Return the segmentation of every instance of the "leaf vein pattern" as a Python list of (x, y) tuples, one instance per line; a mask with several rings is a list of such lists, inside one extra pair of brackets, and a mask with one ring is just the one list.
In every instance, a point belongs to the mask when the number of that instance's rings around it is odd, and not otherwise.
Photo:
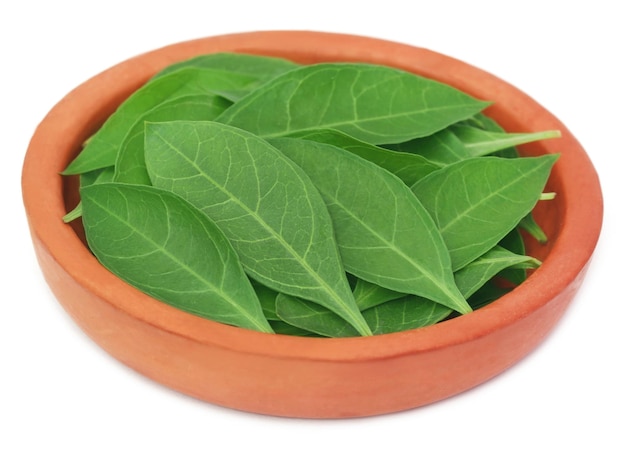
[[(200, 283), (207, 286), (207, 290), (215, 293), (226, 300), (236, 309), (242, 314), (249, 317), (254, 321), (256, 321), (248, 312), (229, 296), (227, 295), (214, 284), (205, 279), (202, 275), (198, 273), (183, 261), (178, 258), (173, 254), (162, 244), (150, 238), (138, 228), (131, 223), (124, 217), (118, 214), (111, 212), (106, 206), (94, 201), (94, 205), (99, 207), (106, 212), (132, 230), (167, 257), (178, 265), (185, 271), (200, 281)], [(203, 223), (202, 227), (206, 230)]]
[(324, 290), (337, 301), (342, 308), (351, 315), (354, 316), (354, 312), (349, 307), (344, 307), (344, 303), (334, 290), (311, 266), (308, 261), (301, 256), (284, 238), (281, 234), (277, 233), (260, 215), (227, 190), (214, 179), (206, 174), (198, 165), (195, 161), (191, 159), (168, 141), (162, 135), (157, 134), (160, 139), (173, 151), (189, 163), (200, 175), (224, 194), (232, 199), (233, 202), (248, 214), (269, 234), (279, 241), (291, 256), (301, 264), (316, 282)]

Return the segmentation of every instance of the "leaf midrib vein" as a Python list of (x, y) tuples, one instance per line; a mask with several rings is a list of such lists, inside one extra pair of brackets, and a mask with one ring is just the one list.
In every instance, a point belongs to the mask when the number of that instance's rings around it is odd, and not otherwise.
[[(249, 318), (253, 322), (258, 324), (256, 318), (251, 315), (227, 294), (218, 288), (169, 251), (162, 245), (150, 238), (143, 232), (123, 217), (115, 213), (94, 199), (92, 199), (93, 203), (100, 208), (125, 225), (155, 247), (190, 274), (197, 279), (203, 284), (209, 286), (209, 290), (214, 292), (225, 299), (241, 313)], [(206, 229), (202, 223), (201, 225), (206, 232)], [(164, 204), (167, 210), (167, 205)]]
[(371, 234), (380, 240), (384, 244), (398, 254), (412, 266), (425, 275), (427, 279), (437, 286), (451, 298), (456, 298), (449, 290), (446, 285), (441, 283), (430, 271), (413, 259), (393, 243), (388, 240), (377, 231), (360, 219), (345, 206), (338, 198), (334, 198), (333, 202), (352, 218), (359, 223)]
[[(270, 138), (282, 136), (289, 133), (298, 131), (313, 131), (322, 128), (330, 128), (339, 127), (345, 125), (351, 125), (365, 132), (381, 135), (380, 133), (373, 133), (372, 131), (362, 128), (361, 124), (384, 120), (395, 119), (412, 116), (417, 117), (432, 113), (432, 112), (453, 110), (467, 108), (471, 108), (471, 105), (454, 105), (450, 106), (433, 107), (416, 111), (409, 111), (383, 115), (378, 116), (365, 119), (351, 120), (344, 120), (331, 123), (325, 123), (292, 129), (291, 125), (282, 130), (270, 133), (265, 133), (259, 132), (259, 135), (265, 138)], [(231, 119), (229, 123), (233, 121)]]
[[(525, 173), (523, 173), (521, 177), (513, 179), (509, 182), (487, 195), (482, 197), (481, 201), (475, 203), (458, 214), (444, 226), (440, 228), (440, 232), (443, 234), (451, 227), (455, 225), (458, 221), (470, 216), (471, 212), (482, 206), (492, 198), (496, 196), (502, 196), (502, 193), (515, 184), (520, 182), (539, 170), (543, 168), (543, 164), (542, 164)], [(466, 195), (468, 190), (466, 189)]]

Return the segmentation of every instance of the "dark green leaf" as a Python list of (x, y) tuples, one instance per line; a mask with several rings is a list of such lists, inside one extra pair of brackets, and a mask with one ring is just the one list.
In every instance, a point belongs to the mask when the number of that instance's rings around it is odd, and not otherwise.
[(534, 219), (531, 212), (521, 219), (519, 226), (527, 232), (540, 243), (545, 244), (548, 240), (547, 236), (541, 227)]
[(474, 310), (479, 309), (497, 300), (503, 296), (511, 291), (511, 289), (503, 288), (494, 284), (495, 283), (488, 282), (470, 297), (468, 301)]
[[(498, 244), (500, 246), (516, 254), (522, 255), (526, 253), (525, 243), (518, 227), (516, 227), (507, 234)], [(518, 285), (522, 283), (526, 278), (527, 274), (525, 269), (517, 269), (514, 268), (510, 269), (504, 269), (500, 274), (500, 276)]]
[(269, 321), (275, 333), (285, 335), (307, 337), (319, 337), (320, 335), (297, 327), (289, 324), (283, 321), (273, 321)]

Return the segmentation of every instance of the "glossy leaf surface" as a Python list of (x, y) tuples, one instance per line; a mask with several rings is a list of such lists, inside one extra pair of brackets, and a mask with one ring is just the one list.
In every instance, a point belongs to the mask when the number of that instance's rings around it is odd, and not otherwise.
[(343, 317), (364, 335), (371, 333), (357, 307), (344, 272), (336, 246), (330, 217), (321, 196), (304, 172), (287, 157), (259, 137), (233, 127), (213, 122), (177, 122), (146, 124), (146, 163), (153, 185), (172, 191), (185, 198), (213, 219), (228, 237), (237, 251), (247, 273), (261, 283), (275, 290), (322, 304)]
[(260, 304), (252, 287), (240, 266), (236, 253), (221, 231), (202, 213), (174, 194), (147, 186), (101, 183), (82, 188), (83, 221), (89, 246), (101, 263), (120, 278), (155, 298), (193, 314), (225, 323), (266, 332), (273, 332), (262, 312)]

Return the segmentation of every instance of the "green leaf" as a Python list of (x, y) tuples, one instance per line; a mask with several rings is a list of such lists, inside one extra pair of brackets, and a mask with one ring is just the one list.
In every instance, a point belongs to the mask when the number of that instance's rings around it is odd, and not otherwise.
[(412, 185), (428, 174), (440, 168), (441, 165), (434, 163), (419, 155), (394, 151), (363, 142), (340, 131), (329, 129), (320, 129), (295, 133), (288, 136), (291, 137), (310, 140), (335, 146), (341, 148), (359, 156), (383, 168), (397, 176), (407, 185)]
[(279, 293), (276, 299), (276, 310), (279, 317), (282, 321), (294, 327), (305, 330), (308, 332), (327, 337), (352, 337), (360, 335), (350, 324), (335, 313), (318, 304), (285, 294)]
[[(512, 230), (499, 241), (498, 245), (516, 254), (524, 255), (526, 252), (525, 243), (518, 226)], [(527, 277), (526, 269), (518, 269), (512, 268), (510, 269), (504, 269), (499, 275), (513, 283), (518, 285), (525, 281)]]
[(304, 170), (322, 195), (332, 218), (338, 246), (346, 271), (360, 278), (392, 290), (426, 297), (463, 313), (472, 311), (455, 286), (449, 258), (444, 242), (431, 217), (405, 184), (396, 177), (380, 167), (353, 154), (333, 146), (317, 142), (290, 138), (278, 138), (269, 140)]
[(430, 174), (412, 187), (413, 192), (434, 218), (450, 253), (453, 271), (458, 270), (493, 247), (529, 213), (537, 202), (558, 155), (544, 155), (546, 156), (509, 159), (494, 157), (484, 157), (469, 159), (450, 165)]
[(255, 80), (251, 77), (220, 71), (189, 67), (150, 81), (133, 93), (129, 98), (125, 100), (96, 133), (90, 137), (82, 151), (68, 166), (62, 173), (66, 175), (85, 173), (89, 171), (114, 165), (121, 146), (127, 136), (137, 125), (142, 126), (145, 116), (151, 112), (154, 108), (169, 100), (189, 95), (215, 94), (218, 90), (242, 87)]
[(357, 281), (353, 291), (354, 296), (358, 306), (361, 311), (374, 307), (388, 301), (406, 296), (406, 293), (397, 292), (357, 278)]
[(344, 132), (356, 138), (372, 144), (400, 142), (431, 134), (482, 110), (488, 103), (477, 100), (450, 86), (397, 69), (375, 65), (348, 63), (325, 63), (297, 68), (275, 78), (236, 103), (216, 120), (223, 123), (242, 128), (264, 137), (277, 137), (299, 131), (323, 128), (333, 128)]
[(255, 281), (252, 279), (251, 281), (252, 285), (261, 304), (263, 312), (266, 318), (271, 321), (276, 320), (280, 320), (276, 313), (276, 298), (279, 293)]
[[(94, 170), (80, 175), (80, 186), (83, 187), (98, 183), (109, 182), (113, 180), (114, 172), (113, 167), (106, 167), (106, 168)], [(79, 218), (82, 214), (82, 202), (79, 201), (77, 206), (63, 217), (63, 222), (68, 223)]]
[(264, 316), (259, 302), (239, 263), (235, 252), (220, 230), (203, 214), (174, 194), (147, 186), (103, 183), (81, 188), (83, 221), (89, 246), (100, 262), (117, 276), (151, 296), (173, 306), (191, 313), (220, 322), (265, 332), (273, 332)]
[(127, 134), (122, 143), (115, 164), (115, 175), (114, 180), (117, 182), (150, 185), (150, 180), (146, 169), (144, 153), (145, 135), (145, 122), (153, 122), (183, 120), (212, 120), (227, 108), (231, 103), (219, 96), (212, 94), (202, 94), (200, 95), (187, 95), (171, 99), (160, 104), (145, 114), (141, 118)]
[(265, 141), (247, 132), (215, 122), (176, 122), (146, 124), (146, 163), (153, 185), (178, 193), (213, 219), (228, 237), (237, 251), (247, 273), (259, 282), (277, 291), (303, 298), (324, 305), (350, 322), (363, 336), (371, 333), (357, 307), (342, 266), (333, 233), (332, 224), (323, 200), (309, 179), (297, 165)]
[(466, 149), (469, 157), (482, 156), (492, 154), (498, 151), (519, 145), (536, 141), (560, 137), (560, 132), (556, 130), (552, 130), (530, 133), (507, 133), (482, 130), (475, 127), (463, 125), (453, 125), (450, 130), (460, 139)]
[(465, 120), (459, 122), (456, 124), (471, 126), (482, 129), (482, 130), (500, 132), (505, 132), (503, 128), (493, 119), (483, 113), (479, 113)]
[(228, 90), (224, 89), (219, 92), (224, 97), (234, 102), (264, 83), (281, 74), (299, 67), (297, 63), (281, 58), (239, 53), (232, 53), (224, 52), (197, 56), (169, 66), (157, 74), (154, 78), (161, 77), (181, 69), (189, 67), (217, 70), (240, 76), (250, 77), (254, 80), (244, 87)]
[[(401, 331), (423, 327), (437, 323), (451, 314), (451, 309), (427, 299), (414, 296), (404, 296), (380, 304), (363, 311), (363, 315), (375, 335)], [(277, 311), (281, 319), (293, 326), (306, 330), (311, 333), (329, 337), (352, 337), (358, 335), (354, 329), (340, 317), (321, 306), (296, 298), (285, 295), (279, 294), (277, 298)]]
[(408, 153), (420, 156), (434, 164), (441, 166), (457, 162), (469, 158), (469, 153), (459, 138), (448, 128), (447, 128), (432, 135), (393, 145), (386, 145), (389, 149), (401, 152), (401, 154)]
[(511, 291), (511, 289), (503, 288), (494, 284), (495, 283), (488, 282), (472, 295), (468, 300), (474, 310), (484, 307), (492, 303)]
[(543, 244), (547, 243), (548, 239), (547, 235), (545, 233), (541, 227), (534, 219), (531, 212), (521, 219), (519, 226), (527, 232), (540, 243)]
[(477, 291), (485, 284), (497, 274), (506, 268), (516, 267), (522, 269), (528, 269), (540, 267), (540, 262), (536, 259), (532, 257), (513, 253), (499, 246), (496, 246), (455, 273), (455, 280), (459, 290), (463, 293), (464, 297), (468, 298)]
[(270, 321), (270, 324), (276, 334), (288, 335), (292, 336), (311, 337), (321, 336), (314, 333), (297, 327), (289, 324), (283, 321)]
[(502, 130), (496, 131), (489, 131), (465, 124), (455, 124), (430, 136), (392, 145), (386, 145), (387, 149), (419, 155), (435, 164), (444, 165), (475, 157), (490, 155), (503, 150), (508, 150), (515, 146), (536, 141), (559, 137), (561, 132), (553, 130), (531, 133), (507, 133)]
[(392, 300), (369, 309), (363, 312), (365, 319), (375, 335), (397, 332), (429, 326), (441, 321), (451, 314), (451, 309), (442, 305), (424, 298), (412, 296), (408, 296), (401, 298)]

